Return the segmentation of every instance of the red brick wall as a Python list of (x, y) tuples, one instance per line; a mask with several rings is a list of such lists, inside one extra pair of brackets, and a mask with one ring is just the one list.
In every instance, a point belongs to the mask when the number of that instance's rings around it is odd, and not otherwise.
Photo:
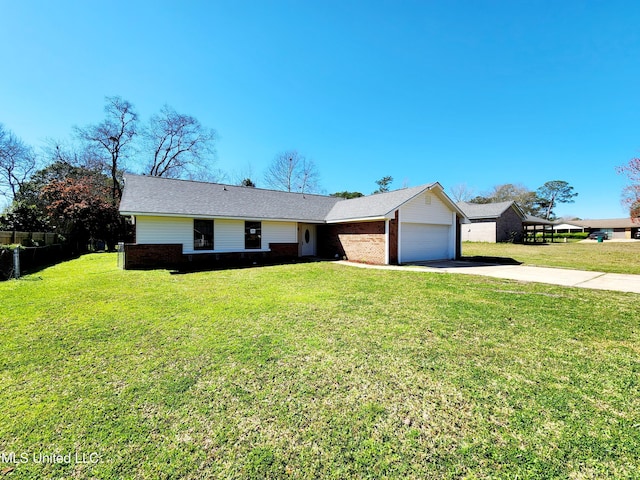
[(182, 244), (125, 244), (125, 269), (148, 268), (156, 268), (171, 267), (182, 263)]
[(269, 246), (270, 249), (269, 256), (273, 258), (284, 257), (298, 257), (298, 243), (270, 243)]
[(335, 224), (327, 225), (320, 229), (318, 237), (321, 255), (333, 258), (336, 254), (340, 257), (345, 257), (349, 260), (370, 263), (383, 264), (385, 260), (385, 224), (383, 220), (374, 222), (363, 222), (344, 224)]
[(272, 263), (278, 260), (288, 260), (298, 257), (298, 243), (269, 243), (270, 252), (242, 252), (182, 254), (182, 244), (125, 244), (125, 269), (166, 268), (173, 268), (201, 269)]

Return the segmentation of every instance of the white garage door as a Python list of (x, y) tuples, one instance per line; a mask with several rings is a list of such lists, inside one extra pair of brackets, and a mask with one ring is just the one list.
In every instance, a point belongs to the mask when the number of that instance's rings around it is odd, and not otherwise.
[(400, 263), (415, 261), (448, 259), (451, 258), (450, 249), (449, 234), (451, 227), (446, 225), (436, 225), (412, 223), (401, 223), (401, 240)]

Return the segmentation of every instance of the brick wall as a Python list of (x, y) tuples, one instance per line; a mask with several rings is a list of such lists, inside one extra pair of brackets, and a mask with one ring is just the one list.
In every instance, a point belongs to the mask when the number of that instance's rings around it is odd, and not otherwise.
[(182, 248), (182, 244), (125, 244), (125, 269), (158, 268), (173, 268), (183, 262)]
[(221, 268), (276, 263), (281, 260), (290, 260), (298, 257), (298, 243), (270, 243), (271, 252), (242, 252), (182, 254), (182, 244), (125, 244), (125, 269), (143, 269), (160, 268), (193, 270)]
[(269, 253), (271, 258), (291, 258), (298, 257), (298, 243), (270, 243), (269, 247), (271, 251)]
[(318, 231), (319, 247), (319, 253), (323, 256), (332, 258), (337, 254), (340, 258), (345, 257), (349, 260), (368, 263), (383, 264), (385, 260), (385, 224), (383, 220), (374, 222), (363, 222), (344, 224), (333, 224), (324, 226)]

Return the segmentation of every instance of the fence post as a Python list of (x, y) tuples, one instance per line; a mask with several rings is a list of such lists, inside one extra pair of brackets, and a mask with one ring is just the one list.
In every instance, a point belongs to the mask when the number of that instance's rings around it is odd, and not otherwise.
[(13, 260), (14, 268), (14, 275), (15, 279), (19, 279), (20, 277), (20, 251), (19, 247), (15, 247), (14, 250)]
[(119, 242), (117, 246), (117, 263), (119, 268), (124, 269), (125, 267), (125, 251), (124, 242)]

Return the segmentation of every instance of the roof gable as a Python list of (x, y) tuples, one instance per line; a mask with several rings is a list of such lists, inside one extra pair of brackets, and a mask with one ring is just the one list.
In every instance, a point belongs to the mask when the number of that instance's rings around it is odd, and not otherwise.
[(447, 207), (464, 217), (463, 213), (446, 195), (438, 181), (434, 183), (377, 194), (351, 199), (344, 202), (337, 203), (331, 210), (325, 219), (329, 223), (333, 223), (360, 220), (392, 218), (394, 211), (414, 198), (426, 191), (431, 191), (437, 194)]
[(475, 220), (486, 218), (497, 218), (504, 214), (509, 208), (513, 208), (523, 220), (526, 216), (519, 206), (513, 201), (506, 201), (504, 202), (481, 204), (462, 202), (458, 202), (457, 206), (464, 212), (467, 218)]

